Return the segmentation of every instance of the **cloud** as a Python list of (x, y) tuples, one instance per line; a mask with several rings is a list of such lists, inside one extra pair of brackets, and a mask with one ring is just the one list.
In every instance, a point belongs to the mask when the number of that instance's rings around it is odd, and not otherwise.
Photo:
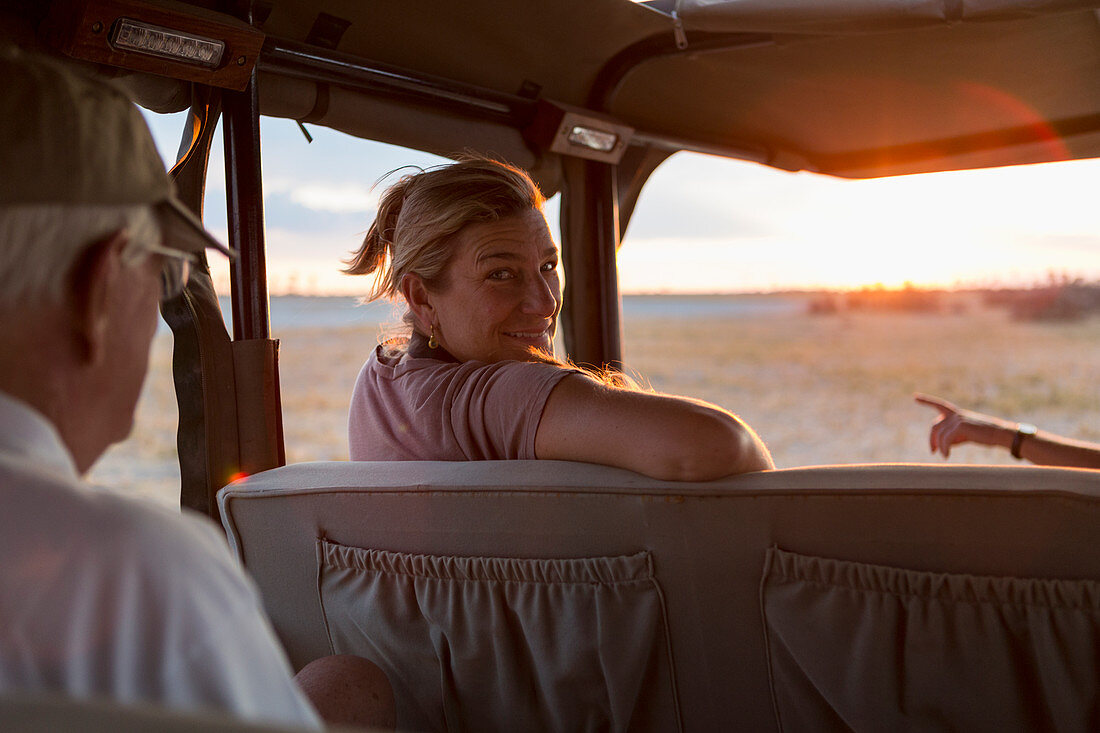
[(357, 185), (334, 186), (330, 185), (310, 185), (297, 188), (290, 193), (291, 200), (307, 208), (319, 211), (338, 213), (358, 213), (373, 214), (377, 208), (377, 195)]
[(705, 240), (717, 237), (754, 238), (775, 233), (776, 228), (758, 207), (740, 207), (733, 198), (715, 202), (713, 192), (682, 191), (661, 199), (659, 204), (654, 201), (640, 201), (629, 224), (627, 239), (640, 238), (674, 237)]
[(362, 214), (372, 218), (377, 208), (380, 191), (360, 183), (335, 181), (290, 181), (286, 179), (265, 180), (265, 193), (268, 198), (285, 197), (292, 203), (315, 212), (345, 214)]
[(754, 238), (780, 235), (786, 229), (783, 213), (800, 199), (812, 195), (804, 188), (805, 177), (749, 163), (699, 155), (677, 154), (661, 165), (646, 184), (628, 228), (628, 237), (652, 238), (663, 237), (698, 240)]
[(309, 233), (330, 231), (365, 232), (374, 218), (381, 192), (361, 183), (336, 180), (293, 180), (288, 177), (265, 177), (264, 198), (265, 219), (268, 227)]

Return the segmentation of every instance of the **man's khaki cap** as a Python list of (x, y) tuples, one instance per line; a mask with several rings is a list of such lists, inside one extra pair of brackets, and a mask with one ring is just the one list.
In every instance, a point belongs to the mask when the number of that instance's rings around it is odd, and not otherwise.
[(209, 247), (230, 255), (230, 251), (205, 230), (200, 220), (178, 200), (141, 112), (119, 89), (60, 62), (8, 46), (0, 46), (0, 206), (41, 204), (70, 205), (152, 205), (159, 214), (165, 246), (196, 254)]

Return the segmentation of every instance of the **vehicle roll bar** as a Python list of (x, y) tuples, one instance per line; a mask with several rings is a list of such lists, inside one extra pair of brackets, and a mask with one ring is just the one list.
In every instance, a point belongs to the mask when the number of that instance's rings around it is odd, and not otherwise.
[[(389, 64), (374, 61), (288, 39), (267, 36), (258, 59), (259, 71), (321, 83), (332, 83), (356, 90), (451, 109), (463, 115), (518, 127), (527, 125), (535, 114), (536, 100), (529, 96), (508, 93), (430, 75)], [(691, 139), (643, 129), (634, 131), (633, 143), (674, 152), (685, 150), (767, 163), (771, 159), (768, 151), (716, 141)], [(591, 107), (594, 111), (609, 112), (610, 101), (622, 78), (633, 66), (643, 61), (647, 52), (663, 55), (669, 53), (659, 41), (652, 41), (643, 47), (630, 49), (616, 57), (602, 70), (590, 100), (597, 99), (600, 105)], [(706, 50), (715, 50), (734, 44), (763, 43), (759, 34), (738, 34), (707, 40)]]
[(446, 106), (468, 115), (516, 126), (524, 124), (534, 115), (535, 101), (531, 98), (502, 92), (421, 73), (296, 41), (269, 36), (265, 40), (258, 62), (260, 71), (321, 83), (332, 83), (358, 90), (438, 106)]

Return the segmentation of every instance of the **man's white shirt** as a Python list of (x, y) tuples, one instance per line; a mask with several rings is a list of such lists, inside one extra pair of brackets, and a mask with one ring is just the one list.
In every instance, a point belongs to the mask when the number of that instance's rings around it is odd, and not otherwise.
[(204, 518), (128, 498), (83, 482), (54, 425), (30, 407), (0, 391), (0, 691), (54, 691), (74, 696), (151, 703), (184, 710), (222, 710), (247, 719), (320, 727), (320, 720), (293, 680), (291, 668), (263, 612), (256, 589), (231, 558), (220, 530)]

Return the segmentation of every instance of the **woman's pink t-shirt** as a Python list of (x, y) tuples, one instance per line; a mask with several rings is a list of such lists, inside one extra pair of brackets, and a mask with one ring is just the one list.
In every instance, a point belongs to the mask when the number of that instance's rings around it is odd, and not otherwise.
[(535, 459), (535, 436), (547, 398), (560, 379), (577, 371), (546, 363), (514, 361), (454, 363), (385, 350), (384, 344), (374, 351), (359, 373), (352, 396), (349, 417), (350, 460), (455, 460)]

